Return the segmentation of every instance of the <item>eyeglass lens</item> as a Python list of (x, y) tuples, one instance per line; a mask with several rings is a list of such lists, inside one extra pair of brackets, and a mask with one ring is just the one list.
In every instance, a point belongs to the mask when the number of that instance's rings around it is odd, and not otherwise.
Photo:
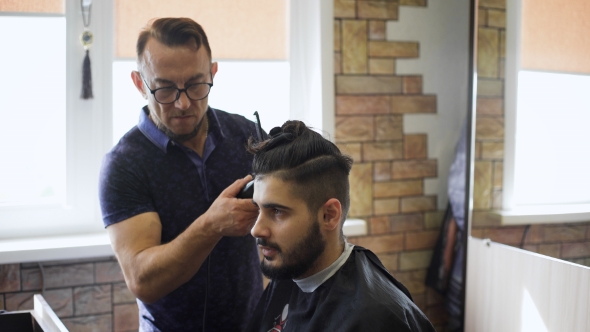
[[(156, 101), (163, 103), (171, 103), (176, 101), (180, 96), (180, 90), (176, 88), (171, 87), (169, 88), (161, 88), (156, 90), (154, 94)], [(207, 84), (195, 84), (191, 85), (186, 88), (187, 97), (193, 100), (200, 100), (205, 98), (209, 93), (211, 87)]]

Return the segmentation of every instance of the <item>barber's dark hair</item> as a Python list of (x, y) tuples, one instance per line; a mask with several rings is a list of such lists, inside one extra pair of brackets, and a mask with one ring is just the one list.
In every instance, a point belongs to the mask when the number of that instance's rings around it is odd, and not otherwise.
[(185, 45), (194, 39), (197, 49), (204, 46), (210, 59), (211, 59), (211, 51), (207, 37), (201, 25), (189, 18), (160, 18), (152, 21), (140, 32), (137, 43), (136, 48), (138, 62), (142, 63), (142, 56), (149, 38), (153, 38), (159, 42), (167, 46), (172, 47)]
[(316, 213), (323, 204), (330, 198), (336, 198), (340, 201), (342, 208), (342, 223), (346, 218), (350, 204), (349, 185), (348, 177), (353, 161), (349, 156), (342, 154), (336, 145), (309, 128), (302, 121), (287, 121), (280, 127), (273, 128), (270, 132), (270, 138), (261, 142), (257, 142), (251, 137), (248, 143), (248, 151), (254, 154), (253, 165), (253, 171), (256, 178), (271, 175), (293, 184), (293, 194), (305, 201), (310, 213)]

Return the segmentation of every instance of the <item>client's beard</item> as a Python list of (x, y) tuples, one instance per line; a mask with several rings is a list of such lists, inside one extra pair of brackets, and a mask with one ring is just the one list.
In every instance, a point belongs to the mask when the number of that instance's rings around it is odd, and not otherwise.
[(275, 248), (282, 259), (282, 265), (277, 267), (273, 267), (265, 264), (264, 258), (260, 265), (261, 271), (267, 278), (279, 280), (284, 279), (295, 279), (307, 272), (313, 265), (324, 251), (326, 246), (326, 243), (322, 236), (317, 218), (316, 220), (310, 227), (305, 237), (295, 244), (292, 250), (288, 252), (284, 252), (276, 244), (268, 243), (263, 239), (257, 239), (257, 244), (270, 247)]

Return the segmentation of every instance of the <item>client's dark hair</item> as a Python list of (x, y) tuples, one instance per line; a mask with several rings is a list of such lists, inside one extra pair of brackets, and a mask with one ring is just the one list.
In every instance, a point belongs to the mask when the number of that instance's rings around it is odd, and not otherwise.
[(349, 184), (348, 176), (353, 162), (351, 158), (341, 153), (337, 146), (309, 128), (302, 121), (287, 121), (280, 127), (273, 128), (270, 132), (270, 138), (261, 142), (257, 142), (251, 137), (248, 143), (248, 151), (254, 154), (253, 169), (255, 177), (274, 176), (282, 180), (293, 184), (293, 194), (305, 201), (310, 213), (316, 213), (323, 204), (330, 198), (335, 198), (340, 201), (342, 208), (342, 214), (341, 223), (345, 220), (350, 205)]

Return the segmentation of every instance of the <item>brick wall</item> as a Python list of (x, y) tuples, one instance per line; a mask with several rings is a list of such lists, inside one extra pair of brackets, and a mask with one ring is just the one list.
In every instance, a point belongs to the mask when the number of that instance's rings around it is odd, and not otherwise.
[[(502, 198), (504, 146), (504, 88), (506, 25), (506, 0), (480, 0), (478, 16), (479, 20), (478, 39), (478, 85), (476, 131), (474, 189), (474, 208), (472, 236), (480, 238), (489, 238), (494, 241), (515, 246), (519, 246), (525, 233), (525, 226), (501, 226), (498, 218), (488, 215), (488, 211), (502, 208)], [(590, 266), (590, 221), (585, 223), (535, 225), (531, 227), (524, 241), (524, 249), (585, 265)]]
[[(57, 315), (71, 332), (82, 331), (138, 331), (138, 313), (135, 298), (126, 287), (121, 270), (114, 256), (95, 259), (43, 262), (45, 292), (43, 296)], [(0, 265), (0, 309), (4, 309), (9, 311), (33, 309), (33, 294), (41, 293), (42, 285), (41, 273), (37, 263), (16, 264)]]
[(416, 41), (386, 41), (386, 21), (398, 20), (399, 6), (427, 6), (425, 0), (375, 1), (335, 0), (334, 36), (336, 100), (335, 139), (338, 146), (355, 159), (351, 174), (351, 206), (349, 216), (368, 220), (369, 235), (349, 238), (350, 242), (366, 247), (375, 252), (394, 276), (408, 287), (416, 303), (425, 313), (439, 331), (443, 331), (447, 320), (441, 297), (423, 284), (444, 213), (437, 210), (437, 196), (424, 195), (424, 178), (437, 178), (437, 159), (428, 159), (427, 133), (406, 135), (403, 126), (404, 114), (437, 113), (437, 95), (423, 94), (422, 81), (429, 78), (416, 75), (396, 75), (396, 59), (420, 57), (420, 45)]

